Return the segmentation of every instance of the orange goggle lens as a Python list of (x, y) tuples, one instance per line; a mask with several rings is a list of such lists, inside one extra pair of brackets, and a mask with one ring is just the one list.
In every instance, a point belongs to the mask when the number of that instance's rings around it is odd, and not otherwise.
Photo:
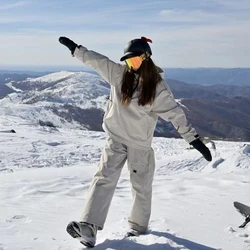
[(140, 56), (135, 56), (137, 57), (132, 57), (125, 60), (126, 63), (130, 70), (131, 69), (135, 69), (135, 70), (139, 69), (139, 68), (141, 65), (143, 60), (142, 59)]

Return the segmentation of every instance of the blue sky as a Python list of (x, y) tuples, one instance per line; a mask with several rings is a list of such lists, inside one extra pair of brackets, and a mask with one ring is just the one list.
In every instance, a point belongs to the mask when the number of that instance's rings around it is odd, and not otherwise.
[(0, 66), (11, 65), (77, 65), (81, 64), (76, 59), (71, 57), (67, 50), (58, 43), (58, 36), (67, 36), (77, 43), (104, 54), (118, 62), (123, 53), (123, 48), (129, 40), (143, 36), (149, 37), (154, 41), (151, 45), (153, 53), (152, 59), (160, 66), (165, 67), (250, 67), (250, 0), (156, 0), (152, 1), (110, 0), (60, 0), (0, 0)]

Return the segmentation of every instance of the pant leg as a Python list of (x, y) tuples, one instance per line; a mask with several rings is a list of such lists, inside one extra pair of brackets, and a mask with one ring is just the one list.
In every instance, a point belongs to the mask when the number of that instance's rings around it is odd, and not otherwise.
[(123, 144), (117, 142), (110, 138), (109, 137), (103, 151), (97, 172), (95, 174), (89, 189), (88, 192), (85, 208), (83, 213), (81, 217), (81, 221), (97, 225), (101, 229), (103, 228), (108, 212), (113, 195), (123, 167), (125, 162), (127, 158), (127, 147)]
[(142, 233), (143, 233), (147, 230), (150, 217), (151, 213), (152, 187), (153, 180), (155, 168), (155, 162), (154, 153), (153, 149), (149, 150), (139, 150), (128, 148), (128, 166), (130, 173), (130, 179), (132, 184), (132, 188), (133, 200), (132, 209), (129, 218), (129, 223), (130, 227), (137, 230)]

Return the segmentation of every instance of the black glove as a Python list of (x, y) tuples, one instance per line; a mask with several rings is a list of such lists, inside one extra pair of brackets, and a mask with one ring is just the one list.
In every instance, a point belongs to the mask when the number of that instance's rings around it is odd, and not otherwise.
[(78, 45), (68, 38), (66, 37), (60, 37), (59, 40), (59, 42), (67, 47), (68, 47), (68, 48), (71, 52), (72, 56), (75, 50), (77, 46), (78, 48)]
[(205, 145), (198, 137), (197, 139), (196, 139), (189, 144), (191, 145), (202, 154), (204, 158), (208, 161), (212, 161), (212, 157), (210, 151)]

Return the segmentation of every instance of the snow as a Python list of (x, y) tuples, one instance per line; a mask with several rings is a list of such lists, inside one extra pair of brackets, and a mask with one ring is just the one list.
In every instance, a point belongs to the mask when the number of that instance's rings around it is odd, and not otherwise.
[(61, 80), (63, 78), (67, 78), (71, 77), (71, 76), (76, 74), (76, 73), (65, 71), (59, 71), (61, 72), (57, 72), (49, 74), (48, 75), (35, 78), (29, 78), (27, 79), (31, 82), (40, 82), (38, 81), (42, 82), (55, 81)]
[[(78, 241), (70, 237), (66, 231), (67, 224), (73, 220), (79, 220), (85, 202), (87, 191), (98, 164), (106, 136), (103, 132), (88, 131), (75, 122), (67, 122), (47, 108), (54, 104), (60, 110), (62, 103), (71, 103), (86, 109), (94, 107), (105, 110), (106, 98), (110, 90), (99, 76), (83, 72), (71, 72), (63, 71), (37, 78), (27, 79), (24, 84), (13, 83), (8, 85), (19, 90), (19, 93), (12, 93), (0, 101), (0, 250), (79, 250), (84, 248)], [(250, 187), (250, 142), (235, 142), (215, 141), (216, 150), (211, 142), (207, 144), (213, 154), (213, 162), (208, 162), (182, 139), (154, 138), (153, 144), (156, 160), (156, 168), (153, 189), (152, 214), (148, 233), (139, 237), (124, 238), (128, 226), (127, 221), (132, 203), (132, 197), (128, 171), (125, 165), (115, 193), (104, 229), (98, 232), (96, 249), (123, 250), (123, 249), (170, 250), (250, 250), (250, 225), (243, 229), (237, 227), (243, 223), (244, 219), (232, 205), (235, 200), (250, 205), (249, 191)], [(56, 128), (38, 126), (38, 119), (45, 121), (52, 121)], [(13, 129), (17, 133), (10, 133)]]
[[(156, 157), (156, 169), (153, 190), (152, 214), (148, 234), (139, 237), (125, 238), (127, 226), (127, 218), (132, 204), (129, 177), (126, 164), (125, 165), (115, 193), (104, 229), (98, 233), (96, 249), (120, 250), (124, 249), (205, 250), (250, 250), (250, 228), (241, 229), (237, 227), (245, 220), (233, 207), (233, 201), (239, 201), (246, 204), (250, 204), (249, 194), (250, 186), (250, 143), (216, 141), (216, 150), (211, 149), (214, 158), (212, 162), (206, 162), (197, 151), (190, 149), (188, 144), (181, 139), (154, 138), (153, 145)], [(98, 163), (106, 137), (104, 133), (70, 129), (57, 129), (40, 127), (28, 124), (21, 117), (5, 115), (0, 118), (0, 236), (0, 250), (22, 250), (26, 249), (47, 250), (79, 250), (85, 248), (77, 240), (70, 237), (65, 229), (68, 222), (79, 219), (83, 208), (88, 188)], [(17, 133), (6, 133), (14, 128)]]
[[(65, 113), (70, 112), (68, 113), (75, 112), (64, 106), (67, 105), (73, 108), (78, 108), (82, 110), (93, 109), (97, 109), (104, 112), (106, 108), (107, 99), (109, 95), (110, 91), (109, 87), (100, 76), (92, 73), (84, 72), (74, 72), (62, 71), (35, 78), (28, 78), (24, 81), (14, 82), (10, 82), (5, 84), (17, 92), (8, 95), (4, 98), (0, 100), (0, 114), (7, 116), (16, 116), (21, 117), (29, 123), (38, 124), (38, 120), (52, 122), (56, 127), (71, 128), (86, 128), (88, 124), (80, 124), (79, 121), (65, 119)], [(61, 116), (57, 115), (61, 112)]]
[(99, 108), (104, 109), (106, 101), (105, 97), (106, 98), (109, 94), (109, 88), (108, 86), (101, 77), (92, 73), (82, 72), (73, 72), (63, 71), (59, 72), (53, 73), (40, 77), (36, 78), (28, 78), (24, 81), (16, 82), (15, 84), (12, 82), (5, 84), (14, 90), (23, 91), (14, 86), (15, 85), (19, 86), (22, 83), (21, 87), (26, 89), (26, 93), (13, 93), (9, 95), (4, 99), (0, 100), (0, 105), (2, 106), (7, 104), (11, 101), (12, 103), (21, 104), (19, 103), (29, 104), (31, 103), (36, 105), (41, 104), (46, 105), (51, 105), (51, 103), (59, 103), (76, 104), (83, 108), (92, 108), (93, 106)]

